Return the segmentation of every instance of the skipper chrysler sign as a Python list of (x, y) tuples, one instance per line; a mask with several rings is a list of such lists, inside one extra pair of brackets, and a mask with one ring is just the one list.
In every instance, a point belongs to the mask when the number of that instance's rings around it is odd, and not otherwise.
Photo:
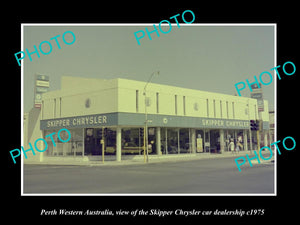
[(50, 129), (63, 128), (61, 127), (68, 128), (75, 128), (90, 127), (107, 126), (114, 125), (116, 122), (117, 117), (113, 114), (95, 114), (97, 115), (80, 116), (74, 117), (70, 117), (54, 119), (45, 120), (41, 120), (40, 127), (42, 130), (46, 129)]
[[(41, 130), (68, 128), (80, 128), (97, 127), (120, 126), (129, 126), (141, 127), (145, 126), (145, 114), (141, 113), (123, 113), (120, 112), (116, 113), (99, 114), (71, 117), (42, 120), (41, 119), (40, 125)], [(215, 129), (249, 129), (250, 123), (248, 120), (222, 119), (196, 117), (178, 116), (164, 115), (152, 114), (148, 114), (148, 127), (166, 127), (189, 128), (197, 128), (204, 129), (202, 128)], [(264, 120), (264, 129), (269, 129), (269, 123)]]

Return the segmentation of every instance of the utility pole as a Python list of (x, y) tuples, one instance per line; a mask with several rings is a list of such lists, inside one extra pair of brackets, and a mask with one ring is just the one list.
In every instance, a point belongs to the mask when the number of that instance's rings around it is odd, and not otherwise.
[[(156, 71), (151, 74), (149, 79), (145, 86), (143, 91), (145, 107), (145, 121), (144, 138), (144, 162), (147, 162), (148, 164), (148, 123), (147, 106), (147, 102), (146, 89), (149, 83), (151, 82), (152, 78), (155, 74), (159, 75), (159, 71)], [(146, 153), (146, 158), (145, 156)]]
[(104, 153), (105, 155), (104, 150), (104, 142), (105, 144), (104, 137), (104, 127), (102, 127), (102, 132), (101, 139), (100, 143), (102, 144), (102, 161), (104, 164), (105, 159), (104, 161)]

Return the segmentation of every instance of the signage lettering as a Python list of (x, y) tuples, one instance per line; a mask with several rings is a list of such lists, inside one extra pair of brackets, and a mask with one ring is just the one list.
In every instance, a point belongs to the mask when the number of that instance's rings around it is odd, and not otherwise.
[(240, 121), (226, 121), (219, 119), (202, 119), (202, 125), (206, 127), (210, 127), (213, 126), (222, 128), (225, 127), (229, 128), (232, 127), (237, 127), (248, 128), (250, 124), (248, 123), (250, 122)]
[(47, 128), (51, 128), (51, 127), (55, 128), (60, 127), (65, 127), (87, 125), (95, 125), (99, 124), (99, 125), (108, 123), (107, 122), (107, 116), (103, 115), (100, 115), (96, 116), (89, 116), (79, 117), (73, 118), (59, 119), (48, 121), (47, 122)]

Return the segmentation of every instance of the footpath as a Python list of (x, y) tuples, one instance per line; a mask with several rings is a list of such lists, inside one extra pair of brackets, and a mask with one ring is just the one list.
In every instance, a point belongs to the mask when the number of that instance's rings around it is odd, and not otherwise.
[[(145, 162), (146, 160), (143, 155), (122, 155), (122, 161), (116, 161), (114, 157), (105, 157), (104, 163), (101, 156), (68, 157), (60, 156), (44, 157), (43, 161), (23, 159), (24, 165), (64, 165), (68, 166), (72, 165), (81, 166), (114, 166), (133, 165), (137, 165), (155, 163), (180, 162), (178, 161), (189, 161), (207, 159), (232, 158), (233, 163), (236, 158), (244, 156), (245, 158), (247, 153), (249, 157), (254, 159), (251, 160), (252, 164), (258, 164), (257, 159), (253, 158), (255, 156), (253, 151), (241, 151), (237, 153), (228, 152), (218, 153), (199, 153), (193, 154), (189, 153), (185, 154), (179, 154), (157, 155), (148, 155), (148, 162)], [(270, 160), (260, 160), (260, 164), (273, 162), (274, 158), (273, 156)], [(266, 155), (266, 159), (269, 156), (270, 152), (263, 152), (263, 156)]]

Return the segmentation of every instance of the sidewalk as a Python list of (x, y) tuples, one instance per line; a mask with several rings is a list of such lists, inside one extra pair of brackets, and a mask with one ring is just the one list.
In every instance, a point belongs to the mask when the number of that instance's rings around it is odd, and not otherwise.
[[(91, 158), (85, 157), (44, 157), (43, 163), (37, 160), (31, 161), (27, 159), (23, 161), (25, 165), (48, 165), (85, 166), (113, 166), (132, 165), (136, 165), (147, 164), (144, 159), (143, 155), (128, 156), (128, 155), (122, 156), (122, 161), (118, 161), (114, 160), (110, 157), (105, 157), (106, 160), (103, 164), (101, 156), (95, 156)], [(250, 159), (255, 156), (253, 151), (241, 151), (238, 153), (227, 152), (227, 151), (221, 154), (217, 153), (196, 153), (179, 154), (157, 155), (148, 155), (148, 164), (151, 163), (174, 162), (185, 161), (199, 160), (206, 159), (229, 158), (233, 158), (233, 163), (235, 158), (244, 156), (245, 158), (247, 153)], [(260, 159), (261, 163), (269, 162), (275, 158), (273, 157), (269, 160), (264, 160)], [(258, 164), (257, 160), (255, 159), (251, 160), (251, 164)], [(268, 152), (265, 154), (267, 159), (269, 156)]]

